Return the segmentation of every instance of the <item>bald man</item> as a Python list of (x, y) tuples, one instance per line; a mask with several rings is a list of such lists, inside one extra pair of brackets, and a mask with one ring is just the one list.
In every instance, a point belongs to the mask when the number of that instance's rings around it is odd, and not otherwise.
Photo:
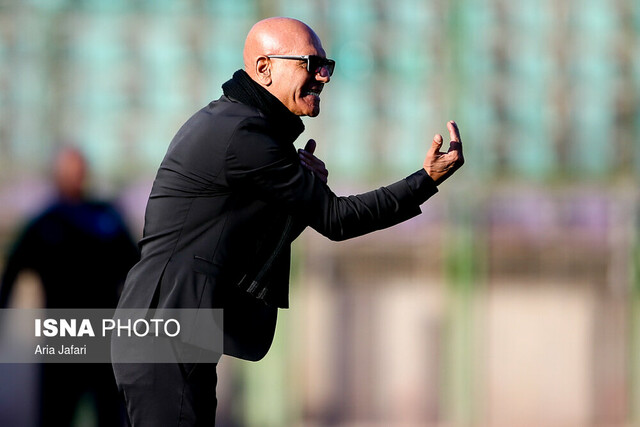
[[(343, 240), (395, 225), (419, 214), (421, 204), (438, 191), (436, 187), (463, 164), (461, 141), (456, 124), (448, 122), (451, 144), (447, 152), (441, 152), (443, 137), (436, 135), (420, 170), (389, 186), (356, 196), (338, 197), (328, 188), (325, 165), (312, 155), (316, 142), (310, 141), (297, 153), (293, 144), (304, 129), (300, 116), (316, 117), (320, 111), (320, 96), (331, 77), (336, 63), (327, 58), (319, 38), (313, 30), (300, 21), (286, 18), (271, 18), (256, 23), (247, 36), (244, 51), (244, 70), (239, 70), (222, 86), (224, 94), (191, 117), (176, 134), (158, 171), (147, 206), (141, 260), (130, 272), (119, 304), (120, 308), (222, 308), (224, 312), (224, 354), (247, 360), (259, 360), (266, 354), (272, 342), (278, 308), (288, 308), (290, 244), (308, 225), (332, 240)], [(134, 426), (214, 426), (216, 373), (215, 364), (187, 363), (171, 364), (114, 364), (117, 380), (126, 397), (128, 413)]]

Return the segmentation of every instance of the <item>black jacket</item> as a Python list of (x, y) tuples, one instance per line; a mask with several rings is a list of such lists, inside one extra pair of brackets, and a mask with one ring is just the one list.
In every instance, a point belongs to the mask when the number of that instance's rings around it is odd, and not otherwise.
[(118, 300), (118, 294), (129, 270), (139, 259), (138, 251), (119, 213), (108, 203), (92, 200), (71, 201), (59, 198), (29, 223), (14, 244), (5, 265), (0, 288), (0, 309), (8, 307), (12, 291), (20, 272), (27, 270), (37, 273), (42, 284), (45, 299), (44, 308), (113, 308)]
[(290, 244), (307, 225), (333, 240), (348, 239), (399, 223), (420, 213), (419, 205), (436, 192), (436, 187), (424, 170), (387, 187), (356, 196), (338, 197), (327, 186), (301, 165), (293, 143), (301, 131), (288, 132), (257, 108), (224, 96), (199, 111), (186, 122), (174, 138), (156, 176), (146, 210), (144, 236), (140, 243), (142, 259), (130, 272), (119, 304), (120, 308), (224, 308), (225, 344), (223, 353), (249, 360), (258, 360), (266, 354), (272, 341), (278, 307), (288, 307)]

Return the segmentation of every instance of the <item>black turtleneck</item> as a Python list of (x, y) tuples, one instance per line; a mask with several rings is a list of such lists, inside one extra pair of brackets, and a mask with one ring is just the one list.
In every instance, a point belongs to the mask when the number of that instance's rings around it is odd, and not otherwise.
[(243, 70), (239, 70), (234, 73), (233, 77), (222, 85), (223, 94), (244, 104), (252, 106), (258, 109), (269, 118), (284, 138), (292, 142), (304, 131), (304, 125), (299, 117), (288, 110), (282, 102), (263, 87), (256, 82)]

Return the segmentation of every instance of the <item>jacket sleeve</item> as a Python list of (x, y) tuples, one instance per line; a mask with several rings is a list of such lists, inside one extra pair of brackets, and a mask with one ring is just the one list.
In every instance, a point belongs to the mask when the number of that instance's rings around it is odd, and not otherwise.
[(265, 133), (265, 123), (260, 118), (250, 118), (243, 121), (237, 128), (228, 145), (226, 173), (228, 184), (268, 203), (280, 203), (288, 212), (305, 217), (311, 227), (332, 240), (344, 240), (398, 224), (421, 213), (420, 205), (438, 191), (436, 185), (423, 169), (396, 183), (366, 193), (344, 197), (337, 197), (329, 187), (302, 166), (293, 145), (279, 143)]

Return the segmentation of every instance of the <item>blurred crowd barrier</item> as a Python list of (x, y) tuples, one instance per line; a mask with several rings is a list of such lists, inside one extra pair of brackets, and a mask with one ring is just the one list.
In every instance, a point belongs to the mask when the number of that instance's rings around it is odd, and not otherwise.
[(336, 178), (354, 183), (394, 177), (415, 167), (434, 133), (443, 132), (446, 121), (455, 117), (467, 142), (468, 172), (478, 177), (537, 180), (601, 178), (637, 176), (640, 149), (637, 143), (640, 112), (637, 97), (640, 81), (639, 41), (640, 13), (634, 0), (525, 1), (477, 0), (434, 1), (414, 0), (381, 1), (217, 0), (29, 0), (22, 2), (0, 1), (0, 161), (3, 176), (47, 165), (43, 157), (64, 141), (80, 142), (102, 178), (121, 186), (136, 176), (154, 173), (171, 136), (190, 114), (221, 94), (220, 87), (242, 63), (241, 50), (247, 30), (261, 17), (277, 15), (295, 16), (307, 22), (320, 34), (326, 51), (338, 64), (330, 85), (323, 94), (321, 117), (306, 122), (309, 136), (315, 137)]

